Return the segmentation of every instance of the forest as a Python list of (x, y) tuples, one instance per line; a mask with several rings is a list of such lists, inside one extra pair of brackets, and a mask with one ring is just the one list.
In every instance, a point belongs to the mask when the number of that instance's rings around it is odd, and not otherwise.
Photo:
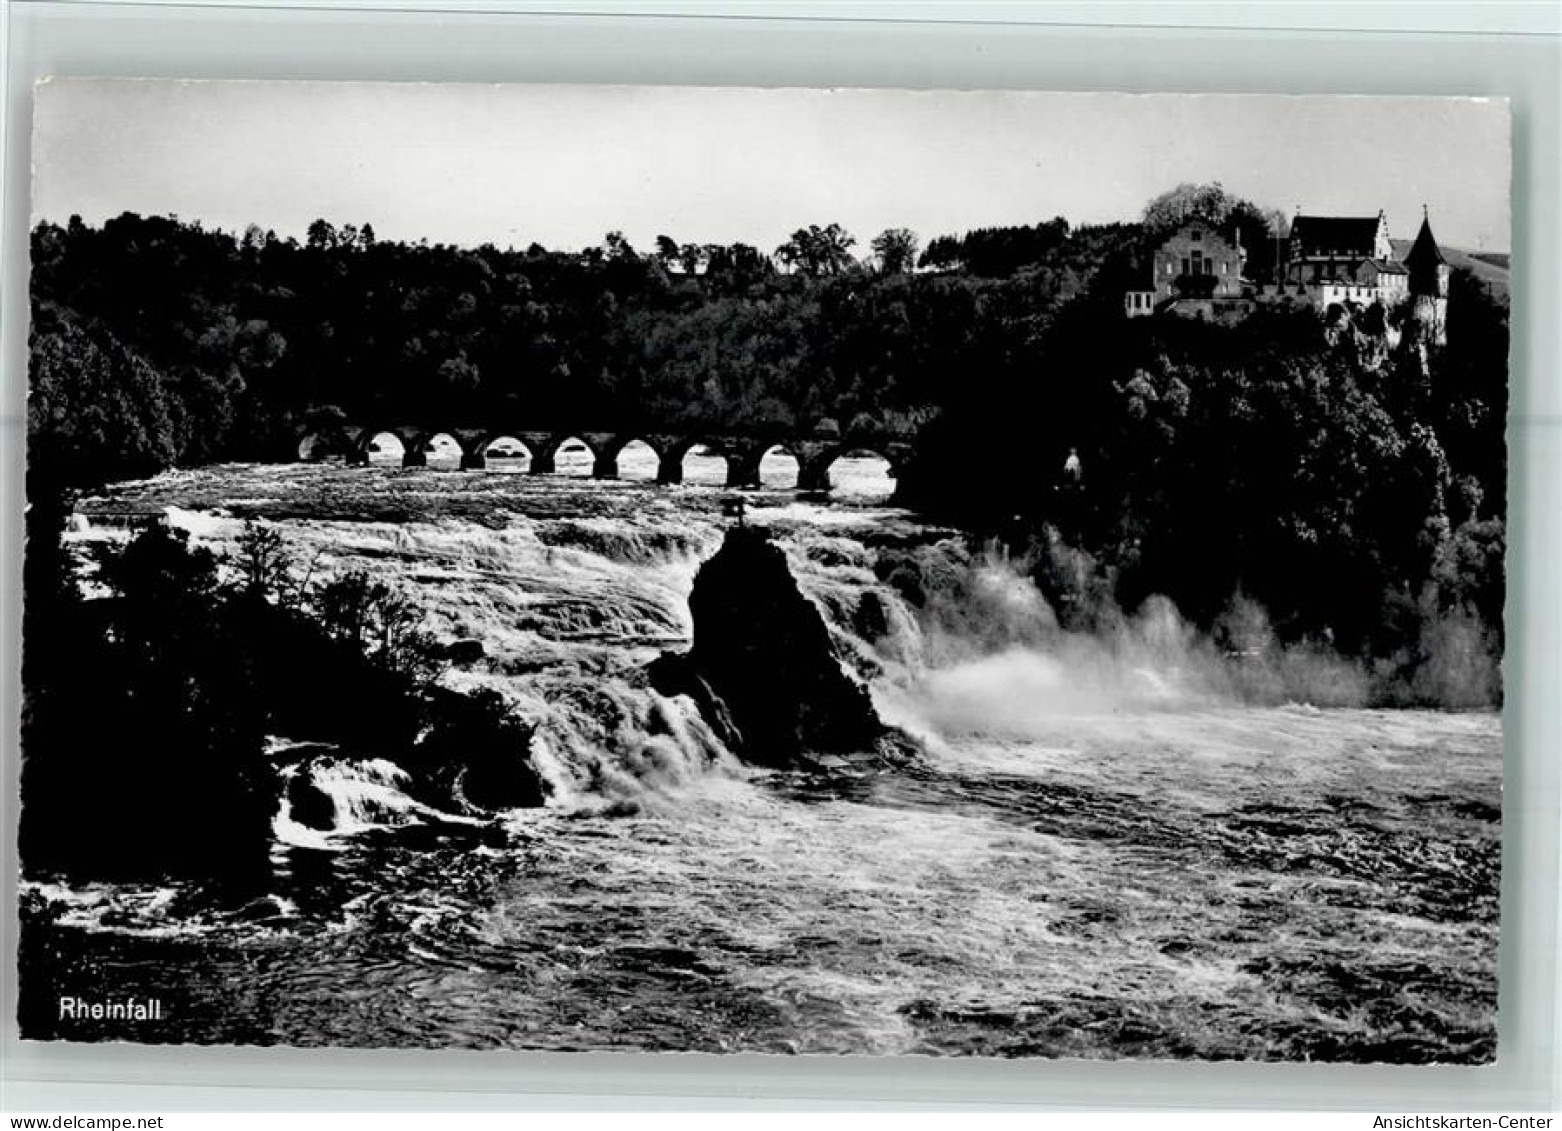
[[(1460, 269), (1453, 275), (1446, 346), (1386, 337), (1402, 312), (1266, 313), (1235, 326), (1123, 317), (1122, 291), (1154, 239), (1192, 214), (1241, 234), (1252, 274), (1269, 270), (1274, 215), (1213, 185), (1183, 185), (1150, 202), (1136, 221), (1074, 228), (1065, 219), (932, 238), (890, 227), (862, 246), (836, 223), (801, 227), (775, 251), (659, 238), (643, 251), (615, 232), (582, 251), (381, 241), (369, 224), (313, 223), (302, 241), (253, 227), (235, 235), (171, 217), (122, 215), (93, 228), (78, 218), (34, 229), (29, 430), (30, 497), (210, 461), (292, 459), (299, 425), (319, 414), (472, 422), (498, 412), (540, 428), (692, 425), (744, 432), (915, 421), (918, 447), (900, 482), (900, 502), (1032, 554), (1036, 579), (1064, 617), (1085, 626), (1160, 593), (1202, 628), (1230, 627), (1233, 607), (1261, 606), (1279, 640), (1314, 643), (1373, 664), (1408, 702), (1449, 698), (1414, 675), (1448, 634), (1492, 659), (1485, 689), (1464, 698), (1494, 699), (1502, 636), (1508, 329), (1506, 299)], [(1071, 450), (1085, 469), (1077, 487), (1059, 474)]]

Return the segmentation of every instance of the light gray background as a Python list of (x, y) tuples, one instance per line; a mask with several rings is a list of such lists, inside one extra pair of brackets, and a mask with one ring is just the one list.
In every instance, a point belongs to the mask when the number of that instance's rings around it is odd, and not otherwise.
[[(3, 731), (0, 1008), (3, 1104), (9, 1110), (672, 1108), (1136, 1106), (1453, 1110), (1554, 1108), (1562, 1087), (1557, 1051), (1559, 787), (1562, 729), (1562, 389), (1558, 361), (1562, 51), (1557, 4), (1294, 4), (792, 3), (477, 3), (425, 12), (403, 0), (247, 8), (233, 3), (17, 3), (6, 4), (3, 210), (0, 441), (4, 489), (0, 594), (6, 652), (0, 694)], [(1288, 1065), (792, 1058), (69, 1046), (18, 1042), (14, 1024), (19, 575), (25, 380), (30, 88), (36, 77), (62, 75), (1098, 90), (1494, 95), (1514, 101), (1513, 354), (1510, 424), (1510, 545), (1499, 1064), (1453, 1069)]]
[(1038, 217), (1063, 216), (1074, 226), (1122, 221), (1173, 184), (1214, 181), (1263, 207), (1329, 216), (1386, 214), (1390, 232), (1408, 239), (1427, 207), (1440, 246), (1468, 251), (1510, 251), (1510, 118), (1507, 100), (1487, 98), (676, 86), (96, 79), (66, 77), (33, 88), (31, 218), (64, 225), (73, 214), (95, 226), (124, 212), (178, 216), (238, 234), (250, 224), (304, 241), (311, 221), (372, 223), (379, 240), (565, 249), (598, 245), (607, 225), (647, 249), (666, 231), (694, 241), (775, 247), (803, 220), (825, 215), (863, 237), (896, 224), (926, 234), (1035, 223)]

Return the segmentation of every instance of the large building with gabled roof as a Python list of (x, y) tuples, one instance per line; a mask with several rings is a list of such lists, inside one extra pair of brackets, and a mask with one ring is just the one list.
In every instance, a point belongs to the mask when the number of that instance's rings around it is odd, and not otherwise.
[(1385, 214), (1381, 210), (1375, 218), (1296, 215), (1291, 224), (1288, 247), (1288, 260), (1293, 267), (1347, 259), (1368, 259), (1387, 260), (1394, 257)]
[[(1162, 240), (1150, 257), (1149, 269), (1125, 296), (1125, 312), (1131, 317), (1163, 313), (1221, 321), (1241, 320), (1261, 304), (1307, 306), (1322, 314), (1365, 309), (1376, 304), (1390, 311), (1406, 306), (1434, 342), (1444, 341), (1449, 270), (1425, 216), (1416, 240), (1402, 261), (1395, 254), (1384, 212), (1372, 217), (1306, 215), (1297, 210), (1273, 279), (1251, 280), (1245, 273), (1246, 257), (1239, 242), (1205, 221), (1191, 220)], [(1190, 251), (1201, 244), (1217, 254), (1194, 260)]]

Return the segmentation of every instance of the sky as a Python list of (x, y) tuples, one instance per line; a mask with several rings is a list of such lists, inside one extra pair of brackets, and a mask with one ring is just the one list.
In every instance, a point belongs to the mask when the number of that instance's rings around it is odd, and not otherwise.
[(885, 227), (911, 227), (923, 240), (985, 226), (1035, 223), (1060, 215), (1075, 224), (1137, 219), (1148, 199), (1180, 183), (1220, 181), (1230, 192), (1285, 214), (1386, 215), (1394, 238), (1413, 238), (1426, 205), (1440, 243), (1474, 250), (1509, 251), (1510, 116), (1503, 100), (1364, 96), (1175, 95), (660, 87), (52, 80), (35, 89), (33, 216), (62, 223), (75, 213), (92, 225), (125, 211), (169, 215), (236, 232), (252, 223), (301, 238), (311, 220), (372, 225), (381, 239), (573, 249), (596, 244), (612, 229), (647, 250), (660, 234), (695, 243), (747, 242), (770, 252), (800, 226), (838, 222), (857, 238), (859, 253)]

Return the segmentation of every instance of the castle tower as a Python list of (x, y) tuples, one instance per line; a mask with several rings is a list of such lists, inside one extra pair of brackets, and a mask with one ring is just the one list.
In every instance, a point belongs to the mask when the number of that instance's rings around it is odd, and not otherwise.
[(1409, 272), (1409, 289), (1415, 315), (1430, 331), (1433, 340), (1438, 346), (1446, 343), (1446, 317), (1450, 269), (1431, 230), (1425, 204), (1423, 222), (1415, 241), (1403, 261)]

